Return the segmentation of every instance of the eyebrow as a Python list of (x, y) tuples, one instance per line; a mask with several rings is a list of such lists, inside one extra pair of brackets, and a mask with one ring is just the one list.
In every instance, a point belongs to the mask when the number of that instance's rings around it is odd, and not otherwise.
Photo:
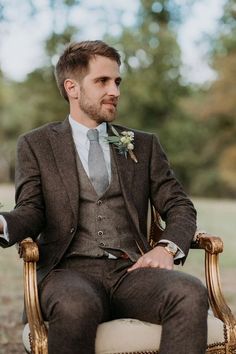
[[(111, 77), (107, 76), (101, 76), (94, 78), (94, 82), (95, 81), (102, 79), (111, 80)], [(121, 82), (122, 80), (123, 79), (119, 76), (115, 78), (115, 81), (117, 81)]]

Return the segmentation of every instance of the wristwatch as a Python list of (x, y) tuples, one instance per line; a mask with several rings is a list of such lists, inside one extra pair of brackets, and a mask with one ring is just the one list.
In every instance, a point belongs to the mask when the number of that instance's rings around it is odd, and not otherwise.
[(171, 254), (174, 258), (178, 251), (178, 248), (176, 244), (170, 241), (168, 243), (166, 242), (161, 242), (157, 244), (157, 246), (161, 246), (165, 248), (167, 252)]

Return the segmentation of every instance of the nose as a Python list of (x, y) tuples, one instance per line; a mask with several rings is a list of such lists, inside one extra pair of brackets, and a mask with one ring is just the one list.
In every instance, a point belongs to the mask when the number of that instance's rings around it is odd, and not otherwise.
[(108, 95), (111, 96), (118, 98), (120, 95), (120, 90), (118, 85), (116, 84), (118, 83), (113, 82), (111, 83), (110, 84), (108, 90)]

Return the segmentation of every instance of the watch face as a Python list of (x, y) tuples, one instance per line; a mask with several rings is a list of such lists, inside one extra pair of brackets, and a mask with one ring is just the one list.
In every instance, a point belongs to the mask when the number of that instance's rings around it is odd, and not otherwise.
[(178, 249), (176, 245), (172, 243), (169, 243), (166, 247), (169, 251), (175, 255)]
[(170, 243), (169, 248), (170, 250), (174, 252), (176, 251), (176, 247), (171, 244)]

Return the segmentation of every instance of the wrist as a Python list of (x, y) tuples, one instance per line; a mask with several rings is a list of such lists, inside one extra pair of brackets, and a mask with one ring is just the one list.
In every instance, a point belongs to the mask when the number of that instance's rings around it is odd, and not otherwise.
[(156, 245), (162, 247), (165, 249), (166, 253), (167, 252), (173, 256), (173, 258), (175, 257), (178, 251), (178, 248), (175, 243), (174, 243), (170, 241), (171, 242), (161, 242)]

